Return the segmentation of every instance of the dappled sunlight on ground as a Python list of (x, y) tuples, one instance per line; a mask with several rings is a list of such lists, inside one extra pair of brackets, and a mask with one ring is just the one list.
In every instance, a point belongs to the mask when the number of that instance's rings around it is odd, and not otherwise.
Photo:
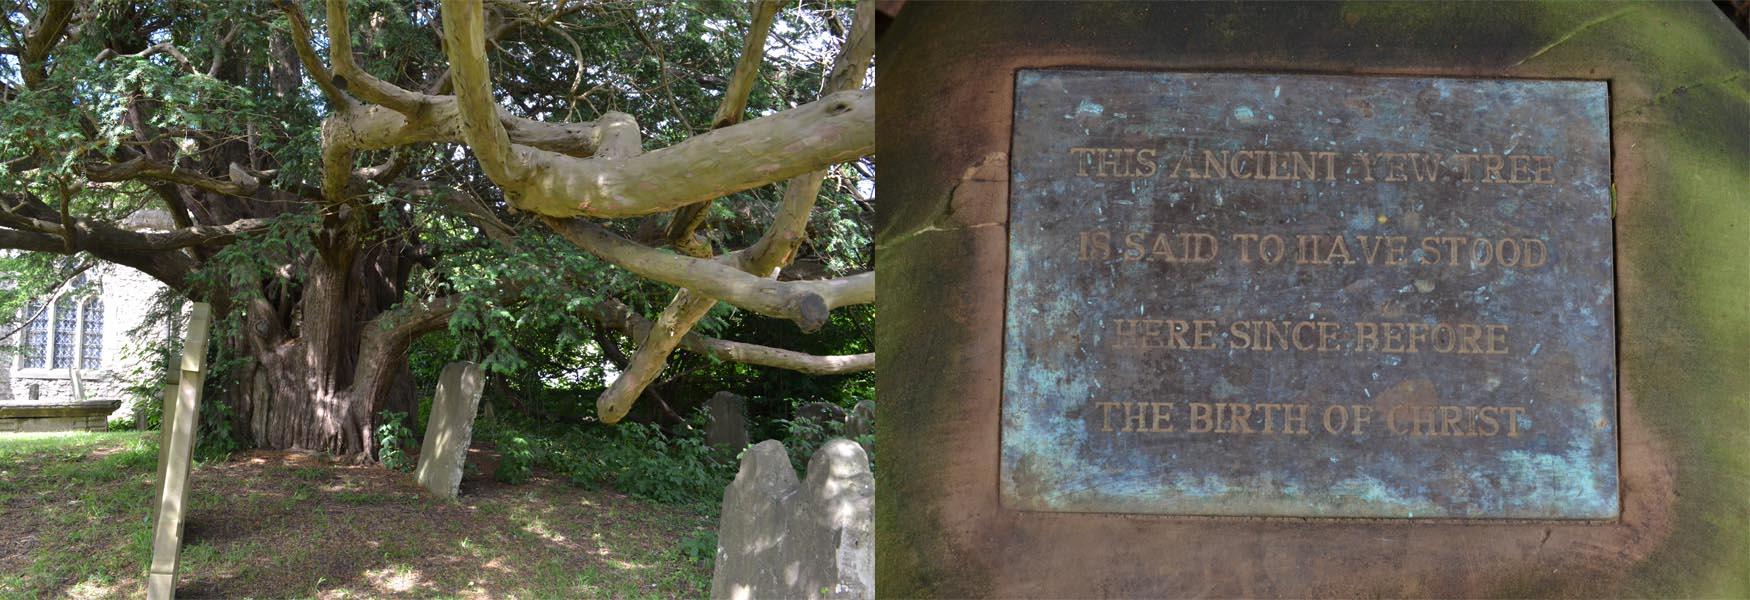
[[(538, 472), (526, 485), (509, 486), (492, 481), (490, 472), (469, 471), (459, 503), (429, 498), (408, 473), (337, 463), (320, 455), (277, 452), (247, 452), (222, 463), (202, 465), (193, 472), (178, 594), (182, 597), (267, 597), (364, 598), (425, 597), (498, 598), (573, 597), (646, 598), (701, 597), (708, 591), (710, 571), (681, 557), (680, 542), (701, 528), (715, 528), (714, 520), (691, 509), (649, 504), (608, 490), (584, 490)], [(140, 433), (101, 438), (63, 438), (17, 446), (0, 445), (0, 504), (26, 509), (0, 540), (0, 597), (140, 598), (150, 553), (149, 504), (157, 446)]]
[(67, 590), (67, 598), (78, 600), (110, 598), (120, 595), (120, 591), (116, 582), (99, 583), (88, 579), (77, 584)]
[(386, 593), (403, 593), (412, 591), (419, 587), (422, 578), (418, 571), (405, 566), (396, 566), (364, 571), (365, 578), (377, 592)]

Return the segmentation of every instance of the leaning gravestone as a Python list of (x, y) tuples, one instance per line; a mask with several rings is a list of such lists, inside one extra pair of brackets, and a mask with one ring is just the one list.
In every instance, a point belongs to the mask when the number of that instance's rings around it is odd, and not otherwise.
[(435, 496), (448, 499), (457, 498), (473, 427), (484, 383), (484, 374), (478, 365), (470, 362), (456, 362), (448, 365), (441, 374), (436, 390), (415, 476), (418, 482)]
[(177, 392), (174, 399), (166, 397), (162, 427), (161, 448), (155, 489), (153, 549), (147, 584), (148, 600), (167, 600), (174, 598), (179, 554), (187, 512), (188, 480), (199, 417), (199, 405), (204, 380), (211, 313), (208, 303), (194, 303), (177, 379)]
[(857, 443), (838, 438), (821, 447), (809, 462), (806, 479), (799, 482), (782, 443), (772, 439), (752, 446), (744, 454), (739, 472), (725, 493), (711, 595), (714, 599), (805, 598), (865, 599), (874, 597), (873, 481), (866, 454)]
[(732, 457), (748, 445), (749, 441), (745, 415), (745, 397), (724, 390), (713, 395), (709, 402), (709, 422), (706, 433), (707, 444)]
[(882, 355), (881, 592), (899, 597), (1745, 596), (1750, 593), (1750, 437), (1742, 433), (1750, 397), (1746, 284), (1749, 280), (1750, 47), (1709, 4), (1359, 3), (905, 4), (882, 38), (882, 118), (909, 124), (877, 132), (885, 157), (876, 267), (884, 281), (928, 282), (884, 289), (876, 346), (929, 349)]

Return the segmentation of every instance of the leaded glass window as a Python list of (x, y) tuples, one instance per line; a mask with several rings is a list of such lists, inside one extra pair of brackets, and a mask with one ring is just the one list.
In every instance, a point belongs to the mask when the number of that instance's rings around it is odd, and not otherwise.
[(51, 366), (56, 369), (67, 368), (72, 365), (75, 345), (75, 339), (77, 324), (77, 302), (70, 299), (63, 299), (55, 303), (54, 316), (54, 344), (52, 362)]
[(43, 302), (39, 300), (32, 300), (24, 309), (24, 317), (33, 319), (25, 326), (23, 334), (23, 353), (20, 360), (20, 367), (25, 368), (40, 368), (44, 366), (46, 354), (48, 350), (47, 321), (48, 317), (47, 312), (43, 310)]
[(81, 326), (81, 334), (82, 347), (81, 369), (100, 369), (102, 365), (103, 309), (101, 299), (93, 297), (85, 301)]

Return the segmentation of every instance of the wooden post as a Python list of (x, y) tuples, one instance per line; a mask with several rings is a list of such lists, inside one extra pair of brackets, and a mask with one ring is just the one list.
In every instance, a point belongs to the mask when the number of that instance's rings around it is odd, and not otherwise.
[(149, 573), (147, 592), (148, 600), (169, 600), (174, 598), (176, 573), (185, 519), (188, 494), (188, 480), (198, 422), (198, 408), (205, 371), (205, 361), (211, 317), (210, 305), (196, 302), (192, 310), (174, 399), (170, 397), (168, 385), (158, 472), (159, 478), (155, 496), (156, 506), (154, 517), (153, 555)]

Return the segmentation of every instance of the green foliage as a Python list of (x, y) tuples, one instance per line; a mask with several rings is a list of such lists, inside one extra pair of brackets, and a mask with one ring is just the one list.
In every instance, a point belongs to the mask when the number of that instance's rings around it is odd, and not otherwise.
[(375, 442), (378, 449), (378, 461), (384, 467), (395, 471), (410, 472), (416, 465), (409, 452), (418, 448), (420, 442), (405, 422), (407, 415), (401, 412), (384, 411), (379, 413), (377, 420), (378, 424), (374, 431)]
[(233, 416), (233, 408), (226, 402), (200, 402), (199, 407), (199, 427), (194, 454), (197, 459), (203, 462), (222, 461), (228, 459), (230, 455), (245, 448), (246, 444), (238, 434), (232, 430)]
[(713, 567), (718, 540), (717, 531), (709, 529), (701, 529), (695, 531), (692, 536), (682, 540), (678, 550), (682, 557), (689, 561), (700, 564), (708, 568)]
[(154, 295), (138, 326), (128, 332), (128, 337), (134, 342), (124, 347), (123, 362), (127, 366), (123, 380), (127, 384), (123, 389), (135, 411), (134, 419), (146, 419), (145, 429), (156, 430), (161, 428), (163, 412), (163, 386), (169, 380), (174, 358), (180, 355), (185, 320), (181, 312), (186, 302), (170, 290), (163, 290)]
[(610, 486), (621, 492), (666, 504), (693, 504), (714, 505), (721, 500), (722, 491), (734, 474), (734, 465), (713, 460), (711, 448), (704, 443), (702, 428), (695, 428), (683, 434), (671, 436), (652, 424), (622, 423), (612, 426), (561, 427), (541, 432), (520, 431), (495, 425), (483, 427), (485, 435), (495, 440), (502, 456), (501, 471), (514, 464), (540, 467), (566, 477), (574, 484), (588, 488)]
[(501, 458), (498, 468), (494, 475), (498, 481), (513, 484), (525, 483), (531, 474), (534, 454), (528, 441), (521, 435), (511, 435), (500, 439), (497, 445)]
[(828, 440), (843, 436), (843, 423), (832, 421), (823, 422), (811, 419), (782, 419), (777, 422), (785, 429), (785, 435), (781, 438), (789, 455), (793, 467), (804, 474), (808, 463), (816, 452)]
[(808, 463), (821, 446), (832, 439), (841, 438), (851, 439), (863, 447), (869, 459), (871, 469), (874, 469), (876, 434), (868, 433), (853, 437), (847, 436), (844, 422), (834, 421), (823, 422), (810, 419), (781, 419), (776, 422), (783, 427), (784, 435), (779, 438), (784, 444), (793, 466), (800, 473), (805, 473)]
[(267, 230), (243, 236), (223, 248), (189, 276), (190, 282), (201, 289), (227, 291), (242, 300), (263, 297), (263, 281), (271, 281), (274, 285), (288, 288), (304, 284), (302, 270), (287, 269), (286, 265), (314, 251), (311, 233), (318, 227), (318, 218), (314, 213), (288, 212), (270, 219)]

